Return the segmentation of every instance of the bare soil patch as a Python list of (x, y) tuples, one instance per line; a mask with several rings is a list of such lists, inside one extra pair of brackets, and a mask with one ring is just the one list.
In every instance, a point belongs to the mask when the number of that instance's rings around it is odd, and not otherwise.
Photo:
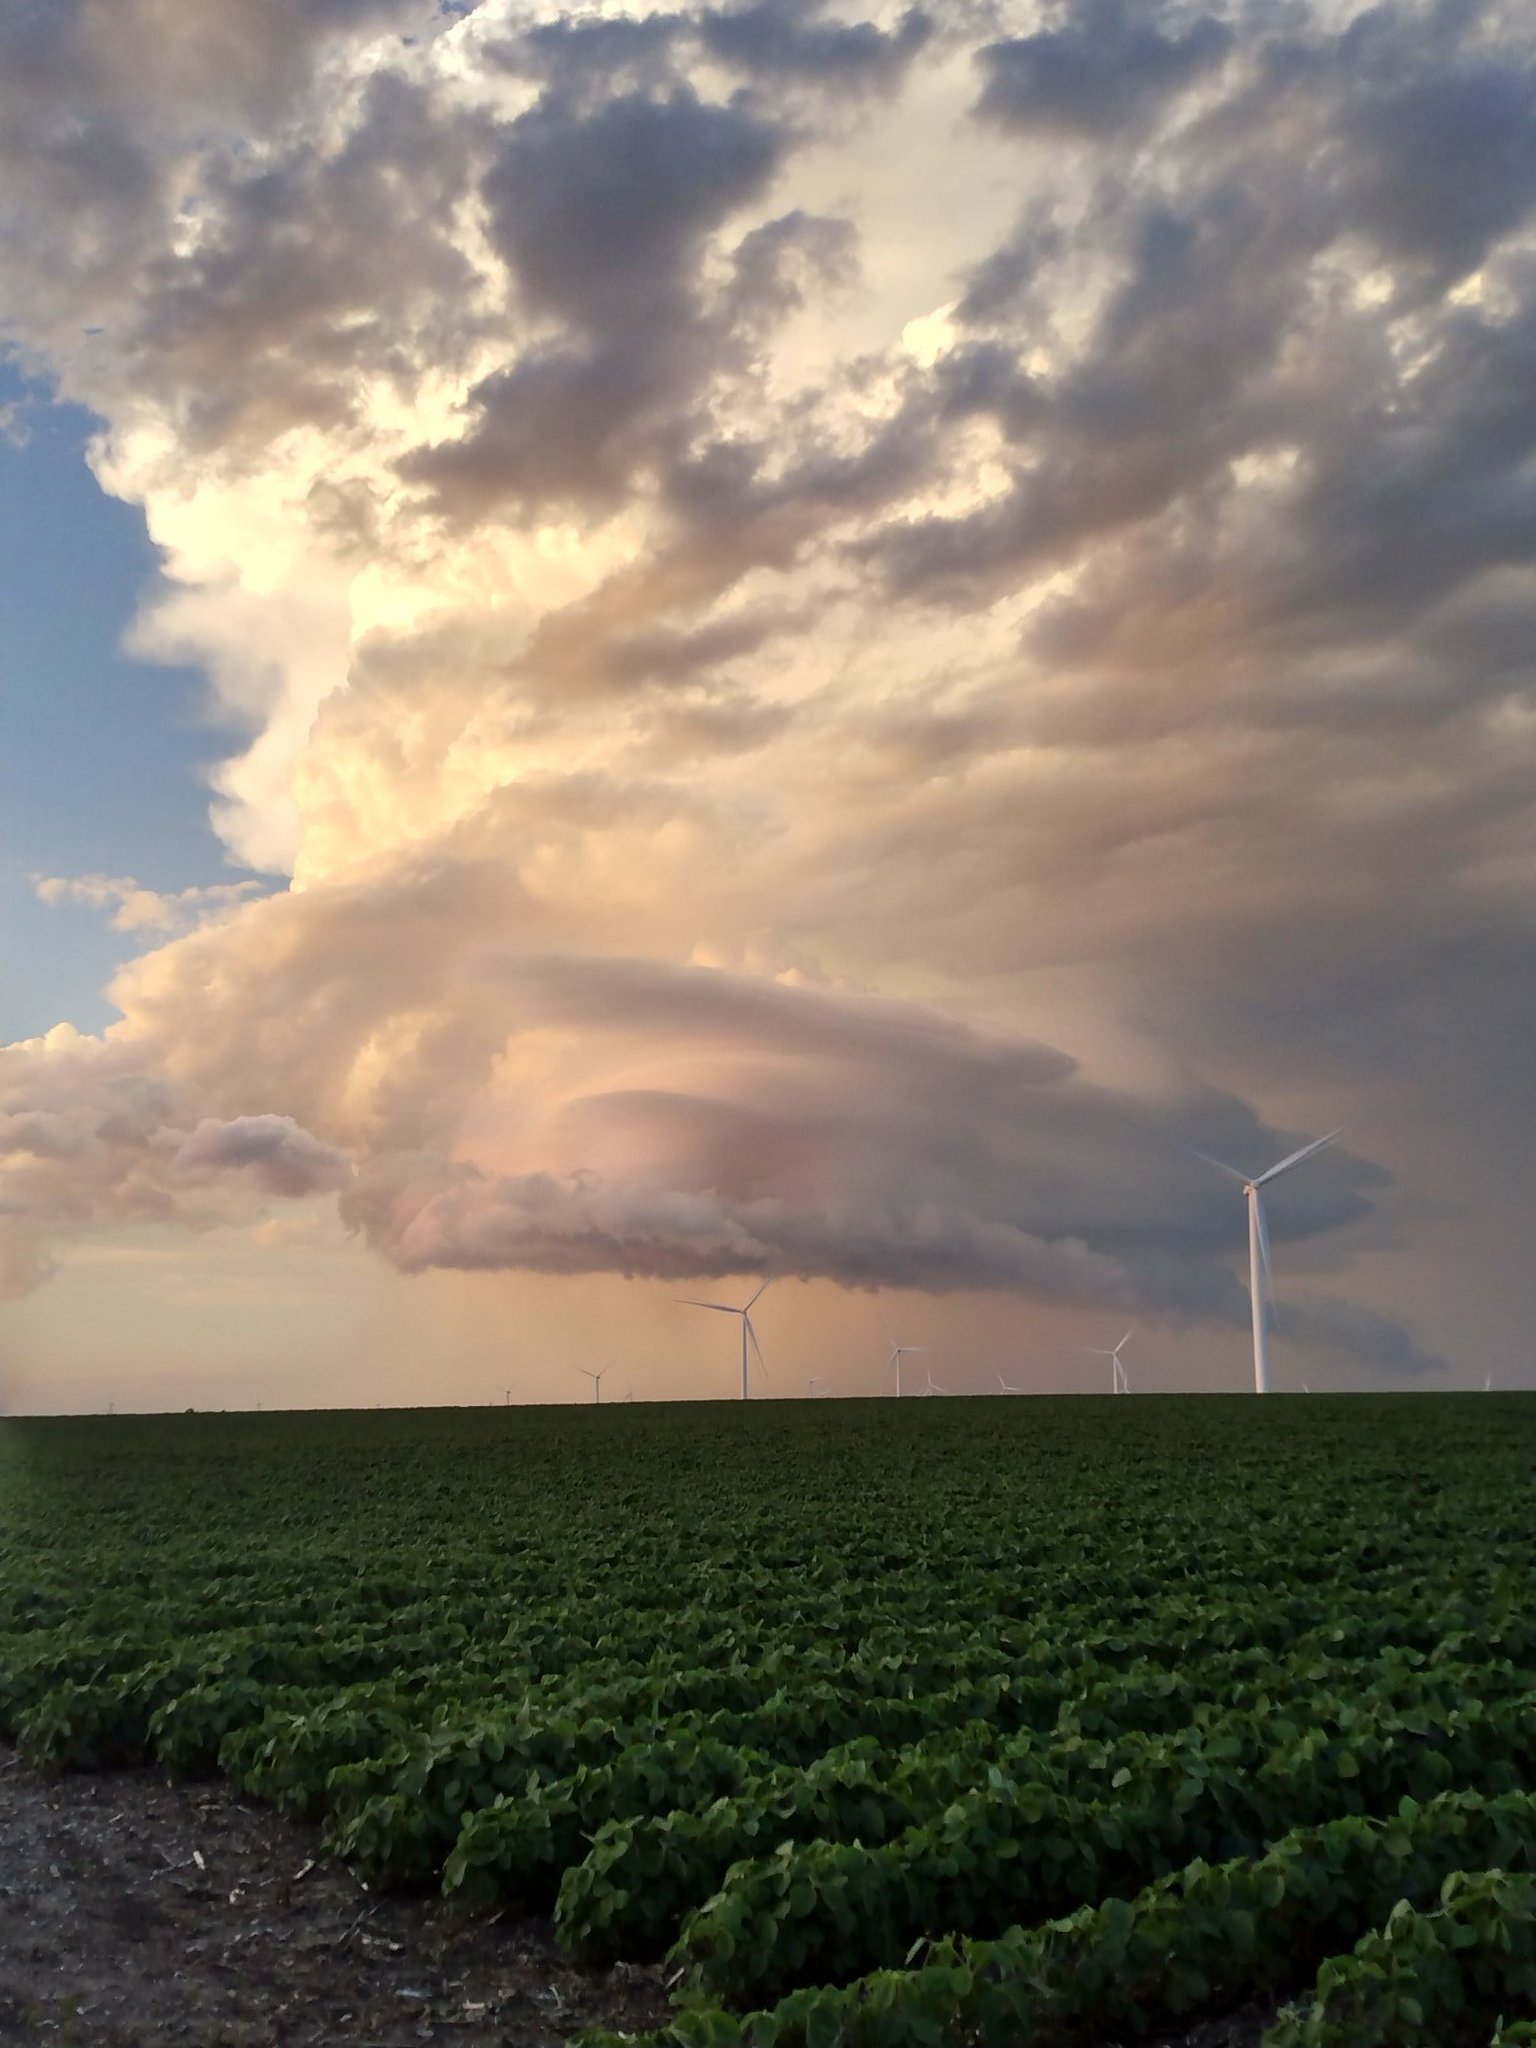
[(660, 2023), (668, 2009), (656, 1972), (622, 1965), (608, 1972), (582, 1970), (562, 1955), (546, 1922), (470, 1918), (441, 1901), (369, 1894), (342, 1866), (322, 1858), (317, 1832), (245, 1803), (224, 1785), (184, 1785), (149, 1770), (55, 1778), (38, 1775), (0, 1747), (0, 2043), (122, 2048), (331, 2048), (331, 2043), (403, 2048), (452, 2043), (458, 2048), (555, 2048), (579, 2025), (602, 2024), (636, 2029)]

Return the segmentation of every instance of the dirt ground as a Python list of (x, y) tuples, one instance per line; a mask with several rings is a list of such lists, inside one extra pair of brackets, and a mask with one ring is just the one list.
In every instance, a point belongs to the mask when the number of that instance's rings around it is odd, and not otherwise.
[[(153, 1770), (54, 1778), (32, 1772), (0, 1746), (0, 2045), (90, 2048), (407, 2048), (452, 2043), (459, 2048), (555, 2048), (577, 2027), (599, 2023), (633, 2030), (659, 2024), (669, 2008), (656, 1971), (621, 1965), (607, 1972), (580, 1970), (561, 1955), (547, 1923), (467, 1917), (440, 1901), (371, 1895), (343, 1867), (322, 1858), (317, 1833), (243, 1801), (224, 1786), (171, 1784)], [(1254, 2048), (1274, 2009), (1269, 2003), (1140, 2048)]]
[(440, 1901), (370, 1895), (344, 1868), (321, 1858), (317, 1833), (243, 1802), (224, 1786), (174, 1785), (150, 1771), (46, 1779), (0, 1748), (0, 2043), (118, 2048), (331, 2048), (332, 2043), (404, 2048), (453, 2043), (459, 2048), (555, 2048), (578, 2026), (599, 2023), (635, 2028), (658, 2024), (668, 2009), (655, 1972), (623, 1966), (607, 1972), (582, 1971), (560, 1955), (547, 1924), (469, 1919)]

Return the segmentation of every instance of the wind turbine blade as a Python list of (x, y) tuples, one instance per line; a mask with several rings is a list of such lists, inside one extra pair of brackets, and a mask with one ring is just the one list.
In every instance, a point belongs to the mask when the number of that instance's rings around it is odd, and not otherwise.
[(1180, 1148), (1191, 1156), (1213, 1166), (1246, 1185), (1249, 1177), (1238, 1169), (1223, 1161), (1193, 1146), (1185, 1145)]
[(1340, 1127), (1300, 1148), (1277, 1163), (1255, 1179), (1254, 1186), (1261, 1186), (1272, 1180), (1330, 1144), (1347, 1129), (1348, 1125)]
[(768, 1274), (750, 1298), (743, 1311), (748, 1310), (758, 1301), (772, 1282), (774, 1275)]
[(767, 1377), (766, 1366), (761, 1347), (754, 1328), (746, 1311), (742, 1311), (744, 1327), (759, 1369)]
[(1132, 1325), (1114, 1348), (1114, 1354), (1118, 1357), (1119, 1352), (1134, 1333), (1136, 1326)]
[(678, 1305), (690, 1305), (721, 1312), (737, 1315), (744, 1314), (743, 1310), (735, 1306), (686, 1298), (676, 1298)]

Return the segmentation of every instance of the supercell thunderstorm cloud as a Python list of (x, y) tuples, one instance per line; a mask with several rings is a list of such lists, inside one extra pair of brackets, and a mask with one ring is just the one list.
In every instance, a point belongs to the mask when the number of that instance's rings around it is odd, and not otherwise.
[[(104, 1033), (59, 1028), (0, 1050), (0, 1291), (19, 1298), (90, 1234), (157, 1222), (205, 1231), (319, 1203), (393, 1267), (689, 1281), (758, 1272), (854, 1288), (976, 1293), (1235, 1336), (1248, 1320), (1242, 1202), (1186, 1145), (1258, 1170), (1328, 1124), (1357, 1119), (1342, 1145), (1276, 1190), (1270, 1225), (1291, 1266), (1278, 1334), (1400, 1382), (1438, 1367), (1456, 1319), (1426, 1329), (1391, 1279), (1467, 1196), (1529, 1212), (1536, 1193), (1505, 1135), (1536, 1121), (1529, 1043), (1536, 975), (1536, 23), (1516, 4), (1035, 4), (425, 5), (422, 0), (59, 0), (7, 12), (3, 301), (16, 364), (99, 421), (91, 462), (105, 491), (143, 511), (165, 572), (131, 628), (143, 655), (201, 668), (231, 741), (211, 800), (231, 879), (166, 898), (109, 874), (38, 885), (133, 934)], [(1435, 1215), (1404, 1192), (1440, 1159)]]

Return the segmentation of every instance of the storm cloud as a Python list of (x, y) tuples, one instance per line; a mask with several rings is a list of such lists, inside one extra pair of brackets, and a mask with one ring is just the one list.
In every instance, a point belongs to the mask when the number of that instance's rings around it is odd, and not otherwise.
[[(1296, 1261), (1278, 1332), (1390, 1376), (1427, 1369), (1443, 1346), (1392, 1308), (1416, 1202), (1384, 1161), (1447, 1162), (1442, 1211), (1531, 1214), (1536, 1186), (1504, 1135), (1536, 1114), (1527, 1044), (1536, 1007), (1536, 481), (1536, 30), (1520, 9), (1487, 4), (836, 7), (795, 0), (611, 14), (560, 7), (217, 7), (133, 72), (99, 7), (86, 0), (8, 26), (23, 80), (2, 149), (31, 166), (2, 252), (17, 347), (105, 421), (95, 460), (107, 487), (145, 507), (174, 592), (137, 629), (147, 651), (202, 662), (241, 743), (218, 773), (217, 823), (236, 860), (297, 883), (141, 954), (115, 986), (122, 1022), (102, 1041), (10, 1048), (0, 1133), (13, 1288), (43, 1275), (50, 1238), (152, 1211), (173, 1222), (321, 1192), (396, 1266), (696, 1277), (765, 1270), (849, 1286), (989, 1291), (1238, 1332), (1245, 1316), (1241, 1205), (1180, 1151), (1190, 1142), (1258, 1169), (1300, 1131), (1364, 1111), (1361, 1135), (1276, 1192), (1274, 1235)], [(66, 1072), (103, 1105), (87, 1126), (64, 1098)], [(53, 877), (61, 901), (113, 879)]]

